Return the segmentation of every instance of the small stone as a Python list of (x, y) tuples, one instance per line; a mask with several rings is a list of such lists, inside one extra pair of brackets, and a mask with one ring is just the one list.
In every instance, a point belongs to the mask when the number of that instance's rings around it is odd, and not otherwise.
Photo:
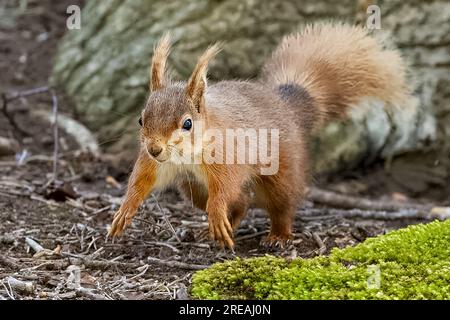
[(7, 156), (16, 154), (20, 149), (20, 145), (19, 144), (16, 140), (8, 138), (2, 137), (0, 137), (0, 156)]

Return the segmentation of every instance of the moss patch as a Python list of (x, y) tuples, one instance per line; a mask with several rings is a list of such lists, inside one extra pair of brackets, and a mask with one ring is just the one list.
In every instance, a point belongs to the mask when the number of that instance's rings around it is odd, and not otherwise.
[(356, 246), (343, 249), (334, 249), (328, 257), (319, 257), (311, 259), (297, 259), (291, 262), (271, 256), (248, 259), (239, 259), (216, 264), (208, 269), (197, 272), (193, 278), (192, 296), (201, 299), (450, 299), (450, 220), (411, 226), (404, 229), (394, 231), (382, 236), (371, 238)]

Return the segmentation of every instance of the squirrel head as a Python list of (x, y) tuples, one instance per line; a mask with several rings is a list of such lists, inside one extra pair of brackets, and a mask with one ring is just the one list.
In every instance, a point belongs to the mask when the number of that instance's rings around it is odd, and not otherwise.
[(217, 44), (209, 47), (200, 57), (188, 81), (184, 82), (170, 83), (165, 76), (166, 63), (170, 50), (170, 38), (167, 33), (159, 42), (154, 52), (150, 70), (150, 94), (146, 106), (142, 112), (139, 122), (141, 126), (141, 143), (151, 157), (160, 162), (164, 162), (173, 157), (182, 156), (183, 144), (187, 142), (193, 144), (194, 139), (193, 134), (195, 123), (203, 123), (206, 119), (205, 95), (207, 84), (206, 78), (208, 63), (220, 50)]

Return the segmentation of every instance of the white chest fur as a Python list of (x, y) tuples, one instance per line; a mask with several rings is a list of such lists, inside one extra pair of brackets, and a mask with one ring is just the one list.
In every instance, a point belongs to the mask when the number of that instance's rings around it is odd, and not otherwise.
[(157, 175), (155, 187), (157, 189), (162, 190), (174, 185), (181, 180), (188, 180), (194, 178), (198, 182), (202, 183), (206, 186), (207, 182), (203, 172), (200, 167), (200, 165), (194, 164), (184, 165), (186, 164), (175, 164), (169, 161), (158, 165), (157, 171)]

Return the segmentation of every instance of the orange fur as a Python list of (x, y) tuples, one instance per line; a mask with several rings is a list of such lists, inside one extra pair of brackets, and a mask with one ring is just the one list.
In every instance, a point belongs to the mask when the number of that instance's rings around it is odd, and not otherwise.
[(186, 88), (186, 93), (189, 98), (191, 103), (196, 107), (199, 112), (204, 108), (204, 96), (206, 89), (206, 77), (208, 65), (209, 61), (215, 57), (220, 50), (219, 44), (215, 44), (207, 49), (198, 60), (197, 64), (194, 69), (191, 76), (188, 81)]
[(120, 208), (117, 212), (114, 217), (113, 223), (109, 232), (110, 235), (115, 236), (119, 235), (123, 232), (124, 228), (130, 224), (137, 211), (139, 206), (154, 186), (156, 179), (156, 164), (147, 156), (146, 151), (141, 150), (133, 171), (130, 177), (126, 194), (125, 199)]
[(170, 50), (170, 34), (166, 33), (160, 41), (154, 51), (151, 64), (150, 73), (151, 80), (150, 85), (150, 90), (155, 91), (164, 87), (166, 83), (165, 76), (166, 63)]
[(359, 102), (362, 98), (375, 97), (392, 105), (404, 101), (409, 92), (405, 82), (405, 67), (399, 53), (393, 50), (383, 50), (383, 44), (368, 35), (366, 30), (360, 27), (334, 24), (319, 25), (308, 26), (300, 33), (285, 37), (264, 67), (263, 75), (266, 81), (273, 85), (285, 83), (297, 83), (307, 88), (316, 103), (317, 111), (319, 118), (315, 126), (320, 126), (325, 121), (336, 116), (343, 116), (349, 107)]
[[(234, 247), (232, 236), (250, 205), (267, 209), (271, 222), (271, 230), (266, 242), (270, 244), (284, 244), (292, 238), (292, 222), (297, 205), (303, 200), (309, 173), (307, 147), (310, 131), (333, 117), (344, 115), (350, 107), (366, 97), (375, 97), (391, 104), (395, 104), (403, 100), (409, 93), (405, 84), (403, 63), (397, 52), (385, 49), (361, 28), (342, 25), (320, 25), (306, 28), (302, 33), (286, 37), (266, 64), (261, 81), (223, 81), (207, 87), (206, 75), (208, 63), (219, 51), (218, 46), (209, 47), (199, 59), (189, 80), (185, 82), (166, 84), (164, 72), (169, 48), (168, 37), (163, 38), (155, 52), (152, 62), (151, 83), (152, 92), (142, 113), (141, 152), (131, 175), (125, 200), (114, 219), (110, 234), (117, 235), (129, 224), (139, 205), (152, 189), (176, 185), (185, 196), (208, 214), (210, 235), (223, 246)], [(186, 118), (205, 123), (206, 128), (223, 132), (227, 129), (250, 128), (260, 129), (277, 128), (280, 134), (279, 169), (274, 175), (261, 175), (260, 170), (264, 165), (261, 161), (251, 164), (174, 164), (167, 161), (170, 155), (177, 154), (178, 141), (169, 140), (173, 129), (181, 128)], [(156, 147), (164, 150), (157, 156), (149, 155)]]

